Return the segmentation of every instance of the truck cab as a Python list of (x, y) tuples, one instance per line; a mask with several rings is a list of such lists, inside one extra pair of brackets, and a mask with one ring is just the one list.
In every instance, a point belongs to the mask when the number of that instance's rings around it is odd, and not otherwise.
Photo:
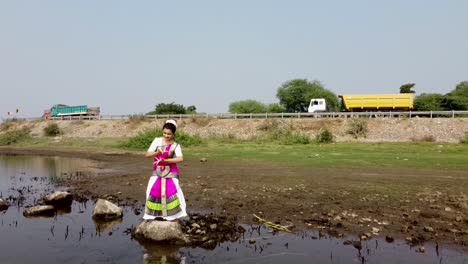
[(308, 108), (308, 112), (311, 113), (319, 112), (323, 112), (327, 111), (326, 104), (326, 100), (323, 98), (313, 98), (312, 100), (311, 98), (310, 104)]

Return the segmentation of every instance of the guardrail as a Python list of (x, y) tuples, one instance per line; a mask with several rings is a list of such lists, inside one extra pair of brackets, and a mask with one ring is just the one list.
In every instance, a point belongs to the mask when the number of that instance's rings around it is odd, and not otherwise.
[(422, 117), (426, 118), (445, 117), (449, 118), (462, 117), (468, 117), (468, 111), (404, 111), (400, 112), (390, 111), (383, 112), (377, 111), (371, 111), (369, 112), (331, 112), (309, 113), (256, 113), (246, 114), (226, 113), (204, 114), (176, 114), (154, 115), (111, 115), (89, 116), (73, 116), (51, 117), (50, 120), (118, 120), (141, 119), (149, 120), (168, 119), (201, 118), (230, 119), (246, 119), (291, 118), (409, 118)]

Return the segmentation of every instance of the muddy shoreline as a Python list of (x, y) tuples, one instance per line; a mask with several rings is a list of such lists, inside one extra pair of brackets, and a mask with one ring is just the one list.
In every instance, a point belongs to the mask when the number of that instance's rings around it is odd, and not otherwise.
[[(257, 223), (253, 214), (283, 225), (295, 225), (295, 230), (312, 229), (339, 237), (349, 235), (356, 235), (363, 240), (375, 237), (406, 240), (410, 245), (418, 245), (427, 242), (437, 244), (456, 245), (466, 251), (468, 247), (468, 198), (459, 188), (454, 190), (452, 183), (461, 179), (461, 187), (467, 186), (468, 172), (452, 171), (440, 173), (427, 170), (397, 169), (375, 170), (341, 169), (317, 169), (312, 171), (296, 167), (280, 167), (273, 164), (237, 164), (229, 161), (203, 162), (193, 159), (184, 161), (181, 165), (181, 185), (187, 200), (188, 212), (207, 213), (211, 212), (237, 217), (239, 222), (248, 224)], [(42, 149), (18, 147), (0, 147), (0, 154), (11, 155), (38, 155), (71, 157), (92, 159), (98, 162), (101, 173), (94, 177), (71, 177), (65, 184), (75, 195), (91, 198), (114, 196), (121, 204), (132, 205), (136, 211), (142, 211), (144, 202), (146, 185), (151, 174), (152, 162), (141, 154), (118, 151), (106, 152), (93, 152), (59, 149)], [(416, 192), (400, 192), (396, 194), (383, 192), (377, 186), (395, 181), (405, 185), (418, 187)]]

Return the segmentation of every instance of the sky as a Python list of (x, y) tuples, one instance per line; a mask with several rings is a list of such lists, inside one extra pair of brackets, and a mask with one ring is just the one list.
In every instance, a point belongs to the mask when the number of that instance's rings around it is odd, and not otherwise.
[(337, 94), (362, 93), (398, 93), (401, 85), (409, 82), (416, 83), (415, 90), (419, 93), (446, 93), (454, 89), (457, 83), (468, 79), (468, 0), (394, 0), (390, 1), (360, 0), (325, 1), (303, 0), (238, 0), (232, 1), (206, 0), (144, 1), (92, 0), (70, 1), (0, 0), (0, 116), (5, 119), (7, 111), (21, 110), (17, 117), (38, 117), (54, 104), (100, 106), (102, 114), (139, 114), (154, 110), (156, 104), (173, 102), (187, 106), (195, 105), (198, 112), (226, 113), (230, 102), (252, 99), (265, 103), (277, 103), (276, 91), (286, 81), (297, 78), (320, 81), (324, 86)]

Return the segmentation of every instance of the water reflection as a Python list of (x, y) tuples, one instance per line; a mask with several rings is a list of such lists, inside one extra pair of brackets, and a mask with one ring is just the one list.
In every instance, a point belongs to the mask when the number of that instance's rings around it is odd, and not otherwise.
[(143, 258), (143, 263), (146, 264), (185, 264), (186, 257), (182, 255), (179, 251), (179, 247), (173, 245), (169, 245), (155, 244), (148, 243), (143, 245), (146, 253), (144, 253)]

